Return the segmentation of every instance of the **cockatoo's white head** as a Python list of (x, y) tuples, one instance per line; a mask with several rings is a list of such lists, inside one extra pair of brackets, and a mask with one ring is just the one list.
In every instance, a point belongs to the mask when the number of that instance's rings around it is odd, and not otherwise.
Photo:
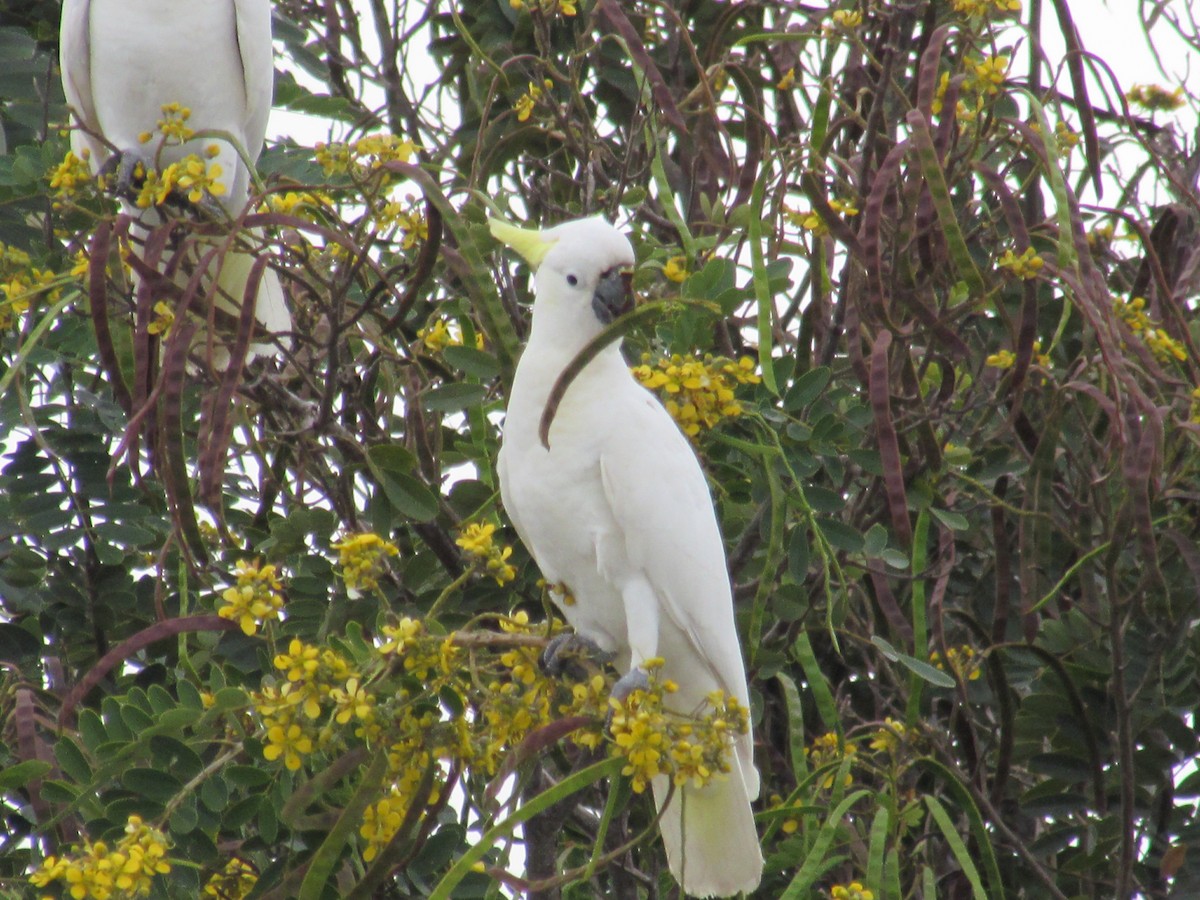
[(535, 324), (541, 309), (554, 309), (551, 318), (576, 317), (589, 311), (596, 325), (590, 328), (576, 329), (588, 333), (596, 331), (632, 307), (631, 277), (635, 258), (629, 239), (600, 216), (566, 222), (544, 231), (522, 229), (497, 219), (489, 219), (489, 225), (493, 236), (521, 254), (534, 270), (536, 291)]

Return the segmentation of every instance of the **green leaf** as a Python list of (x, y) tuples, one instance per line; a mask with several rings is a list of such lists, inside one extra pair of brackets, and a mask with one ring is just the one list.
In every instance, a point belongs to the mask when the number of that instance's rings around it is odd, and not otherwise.
[(807, 406), (811, 403), (825, 390), (832, 376), (832, 370), (828, 367), (822, 366), (811, 369), (799, 376), (784, 396), (783, 409), (790, 412)]
[(930, 507), (931, 514), (952, 531), (960, 531), (964, 532), (970, 530), (970, 525), (965, 516), (955, 512)]
[(420, 522), (431, 521), (438, 515), (439, 507), (437, 496), (418, 479), (410, 475), (381, 473), (379, 486), (390, 504), (402, 515), (412, 520)]
[(121, 783), (131, 791), (147, 799), (162, 803), (170, 800), (182, 789), (182, 783), (170, 773), (157, 769), (134, 767), (124, 771), (121, 776)]
[(0, 770), (0, 793), (15, 788), (26, 788), (32, 781), (43, 777), (54, 768), (50, 763), (38, 760), (27, 760), (4, 769)]
[(432, 389), (421, 396), (422, 405), (426, 410), (444, 412), (455, 412), (482, 404), (488, 391), (481, 385), (465, 383), (451, 383)]
[(891, 661), (898, 662), (911, 672), (925, 681), (938, 687), (954, 689), (956, 683), (951, 676), (931, 665), (899, 651), (883, 638), (877, 635), (871, 638), (871, 642)]
[(64, 773), (80, 784), (86, 784), (91, 780), (92, 774), (91, 766), (80, 749), (71, 738), (64, 736), (56, 742), (54, 752), (60, 767)]
[(487, 381), (499, 376), (501, 369), (499, 360), (492, 354), (474, 347), (456, 345), (446, 347), (442, 354), (447, 363), (466, 374)]

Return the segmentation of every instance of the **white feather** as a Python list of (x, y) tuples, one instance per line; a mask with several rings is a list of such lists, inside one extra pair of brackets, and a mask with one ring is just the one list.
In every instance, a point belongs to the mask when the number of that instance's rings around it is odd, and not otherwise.
[[(542, 447), (537, 431), (548, 394), (561, 371), (603, 326), (592, 311), (591, 299), (602, 272), (634, 264), (630, 243), (602, 219), (585, 219), (542, 232), (543, 241), (552, 243), (535, 275), (536, 295), (530, 340), (519, 362), (507, 412), (498, 467), (504, 506), (548, 582), (563, 582), (576, 600), (562, 611), (575, 630), (617, 655), (616, 665), (624, 672), (655, 655), (666, 660), (661, 674), (681, 686), (670, 702), (680, 712), (692, 712), (716, 689), (727, 691), (748, 707), (748, 692), (735, 624), (724, 550), (705, 477), (692, 448), (661, 404), (634, 380), (616, 345), (610, 346), (583, 370), (564, 395), (549, 433), (550, 449)], [(680, 789), (661, 820), (670, 869), (690, 895), (728, 896), (757, 887), (763, 864), (750, 803), (760, 788), (750, 735), (735, 745), (730, 776), (699, 789)], [(667, 795), (665, 778), (652, 784), (660, 805)]]
[[(87, 151), (93, 170), (99, 171), (115, 149), (149, 155), (158, 151), (157, 140), (142, 144), (139, 136), (155, 129), (165, 103), (179, 103), (192, 111), (186, 124), (194, 130), (226, 130), (243, 146), (252, 163), (261, 154), (273, 92), (273, 59), (270, 0), (65, 0), (61, 22), (62, 81), (66, 97), (83, 127), (72, 132), (72, 144), (78, 156)], [(225, 192), (216, 198), (233, 217), (241, 213), (249, 197), (250, 171), (230, 142), (206, 136), (163, 149), (160, 161), (164, 167), (189, 154), (201, 154), (213, 144), (219, 149), (210, 162), (220, 165)], [(267, 269), (257, 296), (256, 316), (270, 334), (289, 331), (292, 323), (277, 274)], [(253, 256), (229, 253), (218, 279), (219, 287), (240, 304)], [(154, 213), (127, 207), (130, 213), (140, 215), (146, 225), (156, 224)]]

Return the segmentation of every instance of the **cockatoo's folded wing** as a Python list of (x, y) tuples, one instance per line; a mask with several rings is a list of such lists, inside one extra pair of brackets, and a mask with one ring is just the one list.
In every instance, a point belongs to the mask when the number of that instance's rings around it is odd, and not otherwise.
[(635, 402), (620, 405), (627, 422), (609, 432), (600, 459), (605, 494), (624, 540), (630, 564), (643, 571), (655, 590), (666, 618), (688, 637), (696, 652), (696, 664), (706, 667), (717, 684), (741, 702), (748, 703), (745, 675), (734, 623), (724, 549), (707, 484), (694, 451), (664, 407), (646, 391), (632, 383), (626, 389), (637, 394)]
[(236, 9), (237, 39), (243, 67), (247, 117), (244, 134), (240, 136), (251, 159), (256, 161), (262, 149), (273, 98), (274, 69), (271, 24), (271, 5), (260, 0), (233, 0)]
[[(60, 55), (63, 78), (62, 82), (66, 99), (86, 131), (100, 133), (100, 125), (94, 104), (91, 78), (90, 21), (90, 0), (64, 0), (60, 32)], [(107, 156), (95, 139), (78, 130), (72, 130), (72, 146), (77, 155), (81, 155), (85, 148), (99, 160)]]

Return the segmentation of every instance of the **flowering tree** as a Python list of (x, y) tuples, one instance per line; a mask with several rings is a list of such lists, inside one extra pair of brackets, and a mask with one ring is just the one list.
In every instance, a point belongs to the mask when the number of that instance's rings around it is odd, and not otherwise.
[[(1119, 85), (1079, 41), (1070, 1), (924, 0), (908, 4), (684, 3), (542, 0), (448, 4), (276, 2), (276, 104), (329, 130), (324, 143), (279, 138), (261, 155), (254, 199), (236, 223), (205, 213), (223, 173), (203, 155), (137, 173), (135, 206), (159, 209), (164, 223), (142, 236), (69, 146), (55, 63), (57, 3), (9, 3), (0, 31), (0, 421), (0, 895), (78, 897), (671, 896), (646, 779), (665, 772), (679, 784), (721, 777), (728, 734), (751, 727), (765, 788), (756, 808), (767, 866), (761, 897), (1156, 897), (1199, 890), (1196, 741), (1200, 398), (1196, 158), (1178, 121), (1196, 102), (1177, 85)], [(624, 322), (634, 374), (662, 399), (703, 458), (723, 525), (751, 682), (752, 710), (721, 696), (699, 719), (665, 711), (666, 680), (610, 705), (611, 670), (584, 658), (559, 679), (542, 673), (538, 653), (562, 622), (498, 502), (494, 465), (508, 385), (527, 324), (528, 272), (505, 261), (486, 232), (489, 212), (541, 223), (600, 212), (627, 228), (639, 253), (635, 285), (646, 304)], [(284, 280), (297, 330), (242, 366), (222, 366), (197, 327), (245, 355), (254, 317), (209, 315), (202, 268), (231, 245), (256, 251)], [(1191, 1), (1158, 10), (1158, 28), (1200, 51)], [(167, 106), (150, 146), (192, 135), (186, 108)]]

